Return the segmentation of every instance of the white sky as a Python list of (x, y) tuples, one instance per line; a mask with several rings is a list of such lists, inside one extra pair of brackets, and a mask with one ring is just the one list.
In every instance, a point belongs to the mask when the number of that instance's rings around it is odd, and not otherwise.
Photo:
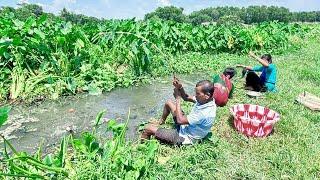
[(320, 11), (320, 0), (250, 0), (93, 0), (25, 0), (0, 0), (0, 6), (11, 6), (16, 7), (17, 3), (21, 2), (37, 4), (43, 6), (44, 10), (48, 12), (58, 13), (65, 7), (72, 12), (79, 13), (91, 16), (109, 18), (131, 18), (135, 17), (139, 18), (143, 18), (145, 14), (154, 10), (160, 6), (166, 6), (173, 5), (178, 7), (182, 7), (185, 9), (185, 13), (189, 13), (193, 11), (202, 9), (207, 7), (228, 6), (246, 7), (252, 5), (269, 5), (282, 6), (288, 8), (292, 11)]

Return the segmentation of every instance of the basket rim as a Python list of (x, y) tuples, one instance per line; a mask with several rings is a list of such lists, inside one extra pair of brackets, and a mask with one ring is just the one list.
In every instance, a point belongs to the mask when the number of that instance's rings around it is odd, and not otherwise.
[[(268, 120), (264, 123), (267, 123), (271, 121), (273, 121), (278, 122), (280, 119), (280, 114), (276, 111), (267, 107), (259, 105), (251, 104), (236, 104), (232, 106), (229, 109), (234, 118), (242, 117), (241, 116), (236, 114), (236, 113), (232, 110), (236, 107), (240, 105), (249, 105), (256, 106), (264, 108), (267, 108), (276, 115), (274, 117), (272, 120)], [(258, 121), (261, 123), (261, 120), (255, 119)], [(249, 118), (250, 121), (254, 119)]]

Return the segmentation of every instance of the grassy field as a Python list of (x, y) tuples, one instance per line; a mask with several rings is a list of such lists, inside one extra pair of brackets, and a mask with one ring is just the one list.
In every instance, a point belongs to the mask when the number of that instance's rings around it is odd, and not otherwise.
[[(268, 94), (262, 99), (251, 99), (246, 96), (245, 92), (242, 88), (243, 84), (243, 80), (239, 79), (235, 81), (236, 89), (234, 98), (229, 101), (227, 107), (217, 109), (217, 115), (216, 122), (213, 127), (213, 137), (209, 140), (201, 144), (179, 148), (173, 148), (165, 145), (161, 145), (157, 164), (151, 169), (152, 173), (151, 177), (156, 177), (162, 179), (211, 179), (215, 178), (220, 179), (316, 179), (320, 178), (320, 113), (314, 112), (294, 102), (296, 96), (300, 93), (304, 91), (310, 92), (320, 96), (320, 44), (316, 42), (308, 42), (299, 50), (295, 52), (289, 52), (283, 55), (274, 57), (274, 62), (278, 68), (278, 92)], [(238, 103), (251, 103), (269, 107), (275, 110), (281, 114), (281, 120), (277, 123), (273, 134), (266, 138), (248, 138), (236, 132), (230, 119), (229, 107)], [(229, 61), (218, 61), (219, 63), (212, 63), (210, 68), (213, 73), (218, 69), (222, 70), (225, 66), (242, 63), (250, 65), (255, 64), (254, 60), (244, 57), (227, 55), (223, 57), (218, 58), (225, 58)], [(198, 55), (198, 59), (203, 59), (210, 62), (215, 62), (217, 57), (213, 56)]]

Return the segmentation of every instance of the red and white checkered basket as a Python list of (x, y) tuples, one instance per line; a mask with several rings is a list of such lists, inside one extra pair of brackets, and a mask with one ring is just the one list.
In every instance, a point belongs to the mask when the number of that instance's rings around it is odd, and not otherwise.
[(238, 104), (230, 108), (230, 110), (234, 118), (234, 125), (237, 130), (246, 135), (250, 137), (265, 137), (271, 133), (274, 125), (276, 122), (280, 120), (280, 114), (268, 108), (256, 105), (246, 104)]

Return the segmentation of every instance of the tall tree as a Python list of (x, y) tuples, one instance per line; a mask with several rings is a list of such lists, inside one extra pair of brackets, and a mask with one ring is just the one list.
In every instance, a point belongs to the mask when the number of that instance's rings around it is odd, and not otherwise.
[(206, 14), (197, 13), (193, 13), (188, 16), (189, 18), (189, 20), (192, 24), (197, 25), (198, 25), (205, 22), (209, 22), (213, 21), (213, 18)]
[(89, 17), (81, 14), (77, 14), (70, 12), (65, 8), (63, 8), (60, 13), (60, 17), (66, 21), (69, 21), (76, 24), (80, 24), (91, 23), (98, 22), (101, 21), (97, 18), (93, 17)]
[(24, 20), (31, 16), (37, 17), (42, 15), (43, 13), (43, 8), (41, 6), (34, 4), (28, 4), (24, 3), (22, 4), (18, 4), (21, 6), (17, 9), (16, 9), (15, 13), (17, 18), (21, 20)]
[(183, 14), (183, 8), (179, 8), (172, 6), (168, 6), (164, 7), (159, 7), (153, 12), (149, 13), (145, 15), (145, 19), (150, 19), (156, 17), (157, 17), (164, 20), (171, 20), (182, 23), (187, 21), (187, 16)]

